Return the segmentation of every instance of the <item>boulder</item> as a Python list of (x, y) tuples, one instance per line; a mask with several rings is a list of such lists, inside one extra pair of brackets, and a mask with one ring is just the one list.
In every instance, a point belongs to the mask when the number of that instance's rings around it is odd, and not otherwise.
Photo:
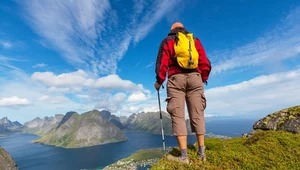
[(300, 105), (296, 106), (293, 106), (293, 107), (282, 109), (284, 110), (277, 111), (274, 113), (270, 114), (263, 118), (259, 120), (254, 123), (253, 128), (255, 130), (259, 129), (262, 130), (280, 130), (289, 132), (294, 133), (300, 133)]

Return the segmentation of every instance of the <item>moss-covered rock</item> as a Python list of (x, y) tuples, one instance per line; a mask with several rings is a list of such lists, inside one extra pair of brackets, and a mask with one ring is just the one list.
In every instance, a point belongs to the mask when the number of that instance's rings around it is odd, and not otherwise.
[(295, 107), (286, 108), (282, 110), (278, 111), (277, 111), (274, 113), (270, 114), (254, 123), (253, 128), (253, 129), (270, 130), (282, 130), (294, 133), (300, 133), (300, 106), (293, 106)]

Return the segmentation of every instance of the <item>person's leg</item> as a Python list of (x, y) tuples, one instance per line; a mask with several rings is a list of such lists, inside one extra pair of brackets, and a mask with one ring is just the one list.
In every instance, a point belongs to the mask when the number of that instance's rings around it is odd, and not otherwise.
[(180, 74), (172, 76), (168, 79), (167, 88), (167, 96), (168, 96), (167, 100), (168, 104), (167, 105), (167, 110), (170, 115), (171, 114), (173, 135), (176, 136), (178, 143), (179, 148), (181, 152), (181, 158), (186, 160), (187, 156), (187, 132), (185, 120), (184, 105), (185, 107), (185, 94), (186, 80), (186, 76), (181, 74)]
[(195, 136), (197, 136), (198, 148), (198, 150), (197, 154), (200, 159), (204, 161), (206, 160), (205, 151), (204, 135), (205, 134), (200, 134)]
[(187, 136), (185, 135), (181, 135), (183, 136), (177, 136), (176, 135), (178, 144), (181, 154), (181, 158), (184, 159), (188, 157), (187, 152)]
[(206, 107), (206, 100), (204, 94), (204, 88), (200, 73), (191, 73), (188, 79), (186, 101), (187, 99), (187, 104), (190, 120), (191, 128), (192, 132), (195, 132), (197, 138), (198, 146), (199, 146), (198, 155), (204, 155), (205, 145), (204, 141), (205, 127), (204, 111)]
[(201, 146), (205, 146), (204, 139), (204, 134), (199, 134), (197, 135), (196, 135), (199, 148)]

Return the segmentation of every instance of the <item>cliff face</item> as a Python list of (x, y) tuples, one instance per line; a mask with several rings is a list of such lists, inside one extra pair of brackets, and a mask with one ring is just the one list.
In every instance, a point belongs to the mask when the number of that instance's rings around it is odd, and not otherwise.
[(295, 133), (300, 133), (300, 106), (293, 106), (295, 107), (286, 108), (284, 109), (271, 114), (261, 119), (254, 123), (253, 128), (253, 129), (270, 130), (281, 130), (290, 132)]
[(93, 110), (94, 111), (87, 112), (80, 115), (78, 113), (74, 112), (67, 113), (57, 127), (47, 134), (43, 135), (41, 139), (40, 139), (35, 142), (41, 143), (58, 146), (69, 148), (74, 148), (90, 146), (102, 144), (122, 141), (127, 139), (121, 130), (116, 126), (102, 117), (99, 111)]
[(14, 161), (8, 153), (9, 152), (7, 152), (2, 148), (0, 146), (0, 169), (3, 170), (17, 170), (19, 169), (15, 162)]

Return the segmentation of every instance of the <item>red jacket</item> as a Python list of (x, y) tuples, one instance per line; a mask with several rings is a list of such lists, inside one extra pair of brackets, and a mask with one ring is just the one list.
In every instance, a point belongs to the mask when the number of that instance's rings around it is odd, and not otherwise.
[(174, 47), (173, 48), (175, 41), (176, 34), (179, 30), (180, 31), (184, 33), (188, 33), (187, 29), (181, 28), (175, 28), (175, 29), (171, 31), (165, 39), (161, 42), (158, 53), (156, 61), (156, 70), (155, 68), (156, 76), (156, 81), (160, 84), (161, 84), (165, 81), (167, 73), (168, 73), (168, 77), (169, 77), (175, 74), (186, 72), (198, 72), (201, 74), (202, 80), (203, 82), (207, 81), (211, 70), (211, 64), (207, 57), (204, 49), (202, 45), (200, 40), (194, 36), (194, 40), (196, 48), (199, 54), (199, 58), (198, 67), (194, 70), (189, 70), (189, 71), (181, 69), (178, 65), (173, 58), (175, 56)]

